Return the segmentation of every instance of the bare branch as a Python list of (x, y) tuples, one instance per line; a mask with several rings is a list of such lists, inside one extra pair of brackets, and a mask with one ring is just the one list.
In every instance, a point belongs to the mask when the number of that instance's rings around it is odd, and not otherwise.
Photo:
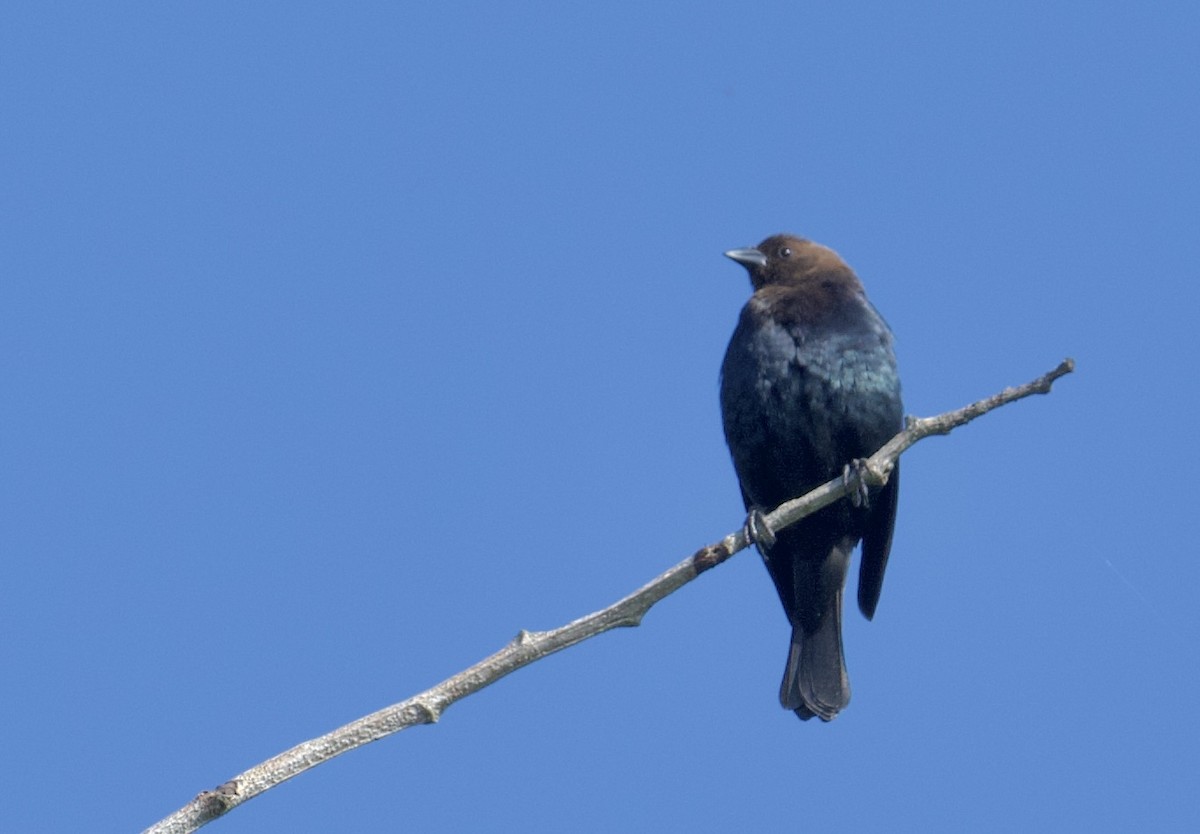
[[(201, 793), (191, 803), (146, 830), (143, 834), (182, 834), (193, 831), (249, 799), (329, 759), (370, 742), (412, 726), (436, 722), (447, 707), (516, 670), (550, 654), (617, 627), (638, 625), (651, 606), (750, 544), (743, 528), (700, 550), (613, 605), (552, 630), (537, 632), (522, 631), (498, 652), (432, 688), (409, 699), (359, 719), (314, 740), (307, 741), (248, 770), (215, 789)], [(945, 434), (996, 408), (1031, 395), (1049, 393), (1053, 382), (1074, 370), (1074, 361), (1066, 358), (1056, 369), (1033, 381), (956, 410), (928, 418), (910, 418), (905, 428), (868, 460), (860, 475), (835, 479), (794, 500), (788, 501), (764, 517), (774, 532), (834, 502), (856, 488), (859, 476), (874, 485), (883, 485), (900, 455), (918, 441), (933, 434)]]

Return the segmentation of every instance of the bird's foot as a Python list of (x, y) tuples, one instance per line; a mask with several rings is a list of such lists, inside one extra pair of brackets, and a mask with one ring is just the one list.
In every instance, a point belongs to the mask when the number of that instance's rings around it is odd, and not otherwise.
[(842, 475), (843, 484), (850, 490), (848, 496), (853, 507), (869, 507), (868, 469), (867, 462), (863, 459), (855, 459), (845, 466)]
[(775, 534), (771, 529), (765, 516), (759, 508), (752, 508), (748, 513), (744, 527), (745, 532), (749, 540), (755, 544), (761, 555), (765, 558), (777, 540)]

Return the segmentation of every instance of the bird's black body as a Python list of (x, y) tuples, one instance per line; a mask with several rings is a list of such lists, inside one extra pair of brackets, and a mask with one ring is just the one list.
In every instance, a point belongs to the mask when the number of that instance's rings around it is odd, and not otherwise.
[[(888, 326), (867, 299), (858, 278), (833, 250), (793, 237), (778, 234), (753, 248), (726, 253), (748, 269), (754, 289), (728, 346), (721, 373), (721, 404), (726, 436), (747, 509), (768, 510), (842, 474), (847, 464), (873, 454), (903, 426), (898, 373)], [(805, 720), (815, 715), (828, 722), (847, 704), (850, 696), (841, 643), (841, 598), (851, 553), (860, 540), (864, 543), (858, 590), (859, 607), (868, 619), (874, 617), (891, 543), (899, 483), (898, 466), (887, 483), (858, 507), (845, 498), (781, 531), (763, 556), (792, 627), (792, 645), (780, 693), (781, 704)]]

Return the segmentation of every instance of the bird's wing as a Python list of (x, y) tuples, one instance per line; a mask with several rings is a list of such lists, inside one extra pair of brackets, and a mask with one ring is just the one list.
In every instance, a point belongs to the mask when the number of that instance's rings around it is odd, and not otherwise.
[(871, 509), (864, 532), (858, 590), (858, 603), (860, 610), (868, 620), (873, 618), (880, 596), (891, 545), (896, 514), (900, 479), (899, 463), (897, 462), (886, 485), (871, 500)]

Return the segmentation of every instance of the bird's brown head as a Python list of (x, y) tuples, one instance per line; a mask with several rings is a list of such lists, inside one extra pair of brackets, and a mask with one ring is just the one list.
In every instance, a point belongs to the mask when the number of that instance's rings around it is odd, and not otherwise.
[(854, 274), (836, 252), (826, 247), (808, 240), (785, 234), (779, 234), (767, 238), (755, 247), (729, 250), (723, 254), (747, 268), (753, 288), (757, 291), (771, 285), (797, 286), (816, 279), (847, 278), (857, 284)]

